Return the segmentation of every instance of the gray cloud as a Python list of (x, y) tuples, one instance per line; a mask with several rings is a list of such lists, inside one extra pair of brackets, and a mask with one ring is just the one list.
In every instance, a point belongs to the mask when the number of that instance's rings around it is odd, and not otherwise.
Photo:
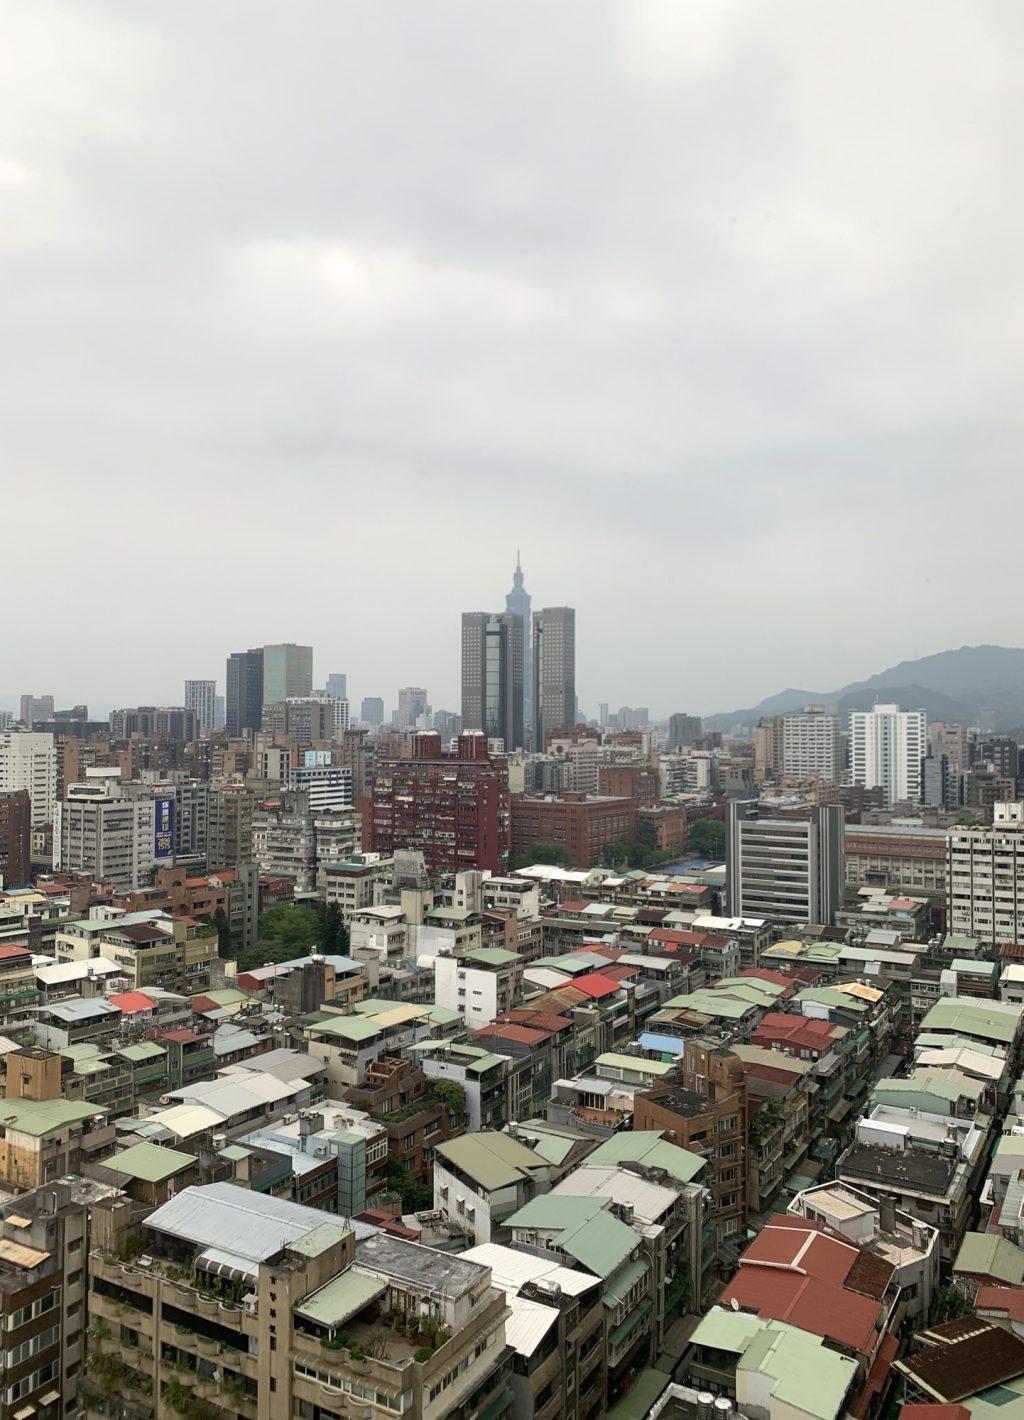
[(967, 641), (1020, 642), (1014, 597), (996, 594), (988, 569), (1016, 567), (1024, 292), (1020, 275), (1022, 94), (1016, 73), (1024, 16), (1015, 3), (694, 0), (422, 3), (68, 4), (11, 0), (0, 55), (0, 419), (5, 627), (0, 700), (30, 689), (101, 703), (177, 699), (184, 675), (218, 675), (228, 650), (277, 638), (312, 641), (319, 671), (346, 669), (356, 696), (424, 682), (436, 704), (457, 704), (458, 611), (500, 604), (520, 545), (535, 602), (577, 606), (581, 699), (707, 710), (744, 702), (789, 683), (824, 689), (909, 655)]

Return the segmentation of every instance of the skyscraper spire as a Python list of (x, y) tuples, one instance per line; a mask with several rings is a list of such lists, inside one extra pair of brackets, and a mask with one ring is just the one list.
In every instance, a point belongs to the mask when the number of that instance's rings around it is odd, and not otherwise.
[(524, 725), (530, 723), (532, 712), (532, 667), (531, 644), (531, 596), (525, 589), (520, 550), (517, 549), (515, 570), (512, 589), (506, 596), (506, 610), (515, 614), (521, 619), (523, 628)]

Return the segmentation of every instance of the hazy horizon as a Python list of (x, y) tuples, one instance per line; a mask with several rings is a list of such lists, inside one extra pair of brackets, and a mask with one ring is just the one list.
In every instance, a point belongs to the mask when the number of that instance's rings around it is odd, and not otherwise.
[(1019, 639), (1015, 598), (992, 592), (1019, 557), (1022, 285), (1018, 248), (1023, 95), (1016, 70), (1024, 12), (1010, 3), (756, 3), (752, 0), (567, 0), (560, 5), (250, 3), (243, 11), (215, 0), (158, 7), (14, 0), (6, 8), (0, 91), (0, 287), (5, 313), (0, 360), (5, 625), (0, 705), (30, 691), (99, 707), (180, 701), (185, 677), (223, 678), (229, 652), (285, 639), (314, 645), (316, 679), (346, 671), (353, 701), (421, 683), (436, 707), (459, 709), (459, 613), (503, 608), (519, 546), (533, 604), (576, 607), (579, 701), (709, 713), (749, 705), (790, 685), (823, 692), (921, 654)]

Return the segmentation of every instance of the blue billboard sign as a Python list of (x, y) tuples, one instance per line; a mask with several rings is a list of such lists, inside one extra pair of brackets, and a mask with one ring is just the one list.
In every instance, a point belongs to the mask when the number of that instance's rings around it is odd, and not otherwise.
[(174, 815), (174, 799), (165, 797), (154, 800), (154, 858), (158, 860), (173, 857)]

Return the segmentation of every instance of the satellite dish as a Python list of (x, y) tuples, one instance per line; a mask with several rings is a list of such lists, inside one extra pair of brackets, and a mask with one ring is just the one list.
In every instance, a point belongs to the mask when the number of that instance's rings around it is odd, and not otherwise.
[(738, 1312), (740, 1310), (739, 1305), (737, 1300), (734, 1296), (730, 1301), (731, 1308), (734, 1312)]

